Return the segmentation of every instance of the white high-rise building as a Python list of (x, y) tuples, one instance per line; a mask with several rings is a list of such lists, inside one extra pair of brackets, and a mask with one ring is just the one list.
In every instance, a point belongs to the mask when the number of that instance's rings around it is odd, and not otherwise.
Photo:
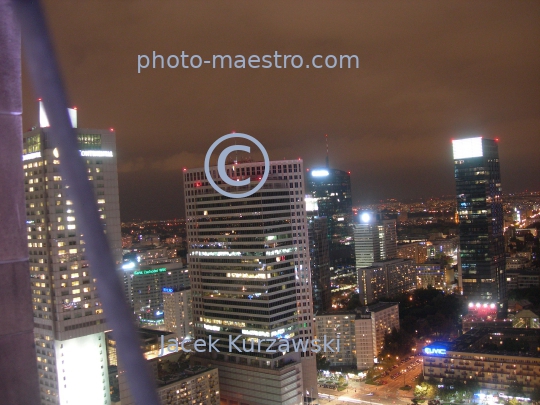
[(191, 287), (184, 287), (182, 288), (164, 288), (163, 294), (164, 314), (164, 328), (169, 331), (174, 332), (179, 341), (192, 338), (193, 336), (193, 323), (192, 300)]
[[(270, 161), (270, 174), (263, 187), (251, 196), (235, 199), (222, 196), (207, 181), (204, 169), (192, 169), (184, 172), (188, 249), (188, 263), (191, 281), (195, 338), (208, 340), (208, 335), (221, 340), (215, 346), (221, 351), (202, 354), (201, 363), (216, 365), (219, 369), (221, 404), (266, 405), (285, 405), (302, 404), (305, 396), (311, 400), (317, 397), (317, 386), (315, 352), (265, 352), (269, 344), (264, 338), (286, 339), (291, 342), (314, 337), (312, 292), (303, 169), (303, 160)], [(259, 182), (264, 172), (264, 162), (248, 162), (225, 165), (227, 174), (232, 179), (251, 179), (251, 186)], [(211, 177), (219, 186), (230, 192), (245, 191), (242, 187), (228, 187), (219, 177), (217, 167), (210, 167)], [(247, 352), (240, 342), (241, 351), (231, 350), (228, 341), (239, 336), (245, 341), (247, 350), (254, 342), (255, 350)]]
[(356, 264), (357, 269), (372, 266), (372, 263), (381, 260), (392, 259), (397, 257), (397, 243), (396, 220), (381, 219), (379, 214), (376, 215), (368, 212), (364, 212), (360, 214), (359, 222), (353, 225), (354, 233)]
[[(57, 150), (51, 146), (50, 131), (43, 110), (40, 118), (41, 126), (23, 134), (23, 166), (25, 177), (28, 241), (34, 314), (35, 338), (42, 404), (79, 405), (110, 404), (103, 312), (85, 253), (85, 244), (78, 228), (78, 217), (72, 206), (70, 189), (63, 180), (59, 169), (62, 159)], [(112, 130), (76, 129), (80, 151), (88, 166), (88, 177), (93, 184), (102, 222), (115, 258), (119, 265), (121, 258), (121, 241), (115, 139), (115, 134)], [(72, 122), (76, 125), (76, 116), (71, 109)]]

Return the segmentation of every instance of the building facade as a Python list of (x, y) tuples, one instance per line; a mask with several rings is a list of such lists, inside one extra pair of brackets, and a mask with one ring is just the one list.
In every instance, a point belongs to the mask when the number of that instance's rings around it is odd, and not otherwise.
[(359, 268), (372, 266), (373, 263), (382, 260), (397, 258), (397, 243), (396, 220), (382, 219), (380, 214), (376, 214), (364, 212), (359, 215), (359, 221), (353, 227), (355, 247), (356, 267)]
[(134, 263), (133, 261), (125, 262), (122, 267), (123, 271), (124, 287), (125, 294), (128, 301), (131, 305), (135, 317), (142, 326), (161, 325), (164, 321), (164, 293), (171, 290), (176, 290), (190, 286), (189, 273), (187, 266), (185, 266), (180, 258), (162, 259), (155, 264)]
[(465, 382), (472, 380), (476, 380), (481, 388), (497, 395), (502, 391), (506, 391), (511, 386), (521, 386), (525, 394), (530, 393), (540, 382), (540, 357), (538, 353), (539, 329), (485, 328), (477, 328), (461, 336), (451, 343), (443, 342), (437, 342), (423, 348), (423, 370), (425, 379), (432, 378), (443, 384), (451, 384), (456, 381)]
[(350, 173), (340, 170), (327, 168), (313, 168), (306, 173), (306, 184), (308, 193), (314, 198), (317, 199), (319, 216), (326, 218), (328, 223), (328, 235), (330, 242), (330, 266), (335, 269), (342, 268), (348, 268), (354, 266), (354, 247), (352, 226), (353, 222), (352, 201)]
[(358, 271), (358, 278), (359, 300), (363, 305), (367, 305), (379, 300), (380, 299), (387, 296), (388, 289), (387, 288), (387, 271), (382, 267), (374, 266), (359, 268)]
[[(110, 401), (108, 379), (102, 377), (102, 365), (106, 364), (105, 339), (105, 320), (85, 251), (85, 242), (78, 227), (78, 217), (72, 205), (71, 191), (62, 179), (60, 168), (62, 158), (50, 139), (51, 131), (43, 111), (39, 126), (23, 135), (23, 167), (25, 175), (26, 206), (29, 255), (34, 312), (35, 338), (42, 404), (100, 404), (109, 405)], [(87, 165), (88, 177), (93, 186), (101, 220), (117, 264), (121, 263), (121, 242), (115, 138), (115, 133), (108, 130), (86, 129), (76, 129), (80, 152)], [(71, 110), (72, 122), (76, 127), (76, 119), (72, 121), (76, 110)]]
[(191, 287), (175, 288), (166, 287), (163, 292), (164, 314), (164, 328), (176, 334), (177, 339), (181, 341), (185, 339), (192, 339), (194, 335), (193, 330), (193, 321), (192, 298)]
[[(205, 405), (220, 405), (220, 394), (218, 369), (214, 367), (194, 366), (189, 366), (189, 362), (186, 359), (186, 353), (182, 352), (176, 352), (157, 357), (148, 358), (157, 387), (158, 397), (162, 405), (190, 405), (194, 404)], [(120, 369), (118, 376), (121, 402), (122, 405), (135, 405), (136, 403), (130, 392), (124, 370)]]
[[(317, 388), (315, 354), (311, 352), (265, 352), (270, 343), (262, 341), (264, 337), (296, 341), (312, 338), (314, 333), (312, 289), (306, 212), (303, 161), (299, 160), (270, 161), (268, 178), (260, 190), (248, 197), (234, 199), (222, 196), (210, 185), (203, 169), (192, 169), (184, 172), (185, 200), (187, 224), (188, 255), (193, 301), (194, 337), (208, 340), (208, 335), (221, 340), (216, 346), (220, 351), (201, 355), (201, 364), (211, 362), (219, 367), (222, 400), (224, 404), (300, 404), (305, 396), (310, 400), (317, 397)], [(212, 178), (218, 186), (229, 192), (243, 191), (260, 180), (265, 171), (263, 161), (226, 164), (226, 173), (231, 179), (251, 181), (252, 185), (231, 188), (220, 178), (216, 166), (209, 169)], [(261, 345), (261, 351), (229, 350), (228, 340), (240, 337)], [(271, 386), (257, 389), (246, 383), (245, 375), (251, 375), (259, 381), (272, 380)]]
[(316, 316), (317, 332), (317, 339), (329, 341), (333, 340), (339, 343), (339, 350), (324, 352), (325, 357), (332, 367), (340, 367), (353, 366), (360, 370), (364, 370), (373, 366), (384, 345), (384, 338), (387, 333), (391, 333), (393, 328), (399, 330), (399, 304), (395, 303), (382, 302), (365, 307), (360, 307), (355, 310), (326, 312)]
[(463, 294), (467, 301), (490, 304), (495, 303), (500, 316), (505, 316), (507, 309), (506, 278), (505, 271), (505, 248), (503, 231), (504, 223), (500, 167), (497, 140), (478, 138), (453, 140), (453, 153), (456, 185), (457, 207), (459, 218), (461, 275), (463, 288)]
[(444, 265), (440, 263), (425, 263), (420, 265), (416, 264), (417, 278), (417, 288), (426, 288), (430, 287), (441, 290), (446, 290), (447, 285), (446, 278), (446, 273)]
[(424, 263), (427, 259), (428, 254), (427, 251), (427, 247), (425, 242), (415, 242), (411, 243), (398, 244), (397, 249), (397, 258), (412, 259), (418, 264)]
[(380, 303), (371, 305), (359, 309), (355, 323), (355, 334), (357, 365), (357, 369), (362, 370), (370, 368), (376, 363), (376, 359), (379, 355), (384, 345), (384, 337), (394, 329), (399, 330), (399, 303), (381, 302)]
[(330, 310), (332, 305), (331, 298), (330, 260), (329, 253), (329, 241), (327, 235), (327, 221), (325, 217), (313, 216), (315, 217), (308, 217), (308, 233), (310, 256), (311, 277), (313, 288), (313, 300), (314, 314)]
[(331, 345), (335, 352), (329, 351), (323, 353), (331, 367), (356, 366), (357, 361), (356, 356), (356, 344), (355, 325), (357, 313), (356, 310), (350, 310), (348, 311), (334, 311), (326, 312), (316, 315), (317, 334), (316, 335), (319, 340), (323, 341), (324, 337), (328, 341), (334, 340), (336, 343), (339, 339), (339, 350), (337, 350), (337, 345)]

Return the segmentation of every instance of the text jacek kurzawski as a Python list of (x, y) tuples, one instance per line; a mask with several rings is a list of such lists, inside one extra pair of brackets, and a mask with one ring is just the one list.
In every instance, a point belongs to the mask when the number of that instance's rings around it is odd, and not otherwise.
[[(322, 339), (301, 339), (293, 340), (269, 338), (256, 338), (256, 343), (254, 338), (246, 338), (241, 335), (234, 337), (230, 335), (228, 341), (228, 353), (242, 353), (263, 352), (267, 353), (286, 352), (305, 352), (310, 351), (315, 353), (324, 352), (339, 352), (340, 340), (336, 339), (327, 340), (326, 334)], [(204, 352), (222, 352), (215, 345), (223, 339), (213, 339), (211, 335), (208, 335), (208, 340), (200, 339), (193, 341), (189, 339), (185, 339), (180, 342), (176, 339), (169, 339), (165, 345), (163, 334), (161, 337), (161, 346), (159, 356), (174, 352), (178, 352), (180, 348), (185, 352), (192, 352), (192, 350), (184, 346), (187, 344), (193, 344), (194, 351), (201, 353)], [(331, 347), (336, 341), (335, 348)], [(264, 343), (266, 347), (260, 347)]]

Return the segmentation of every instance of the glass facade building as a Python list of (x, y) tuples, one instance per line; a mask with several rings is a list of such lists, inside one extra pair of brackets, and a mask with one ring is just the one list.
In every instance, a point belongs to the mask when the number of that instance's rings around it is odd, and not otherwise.
[(351, 188), (350, 173), (345, 171), (327, 168), (315, 168), (307, 172), (306, 181), (308, 194), (317, 199), (319, 216), (327, 218), (328, 226), (328, 236), (330, 240), (330, 265), (334, 268), (354, 266), (354, 248), (352, 224), (353, 220)]
[(507, 298), (506, 292), (504, 230), (500, 167), (497, 140), (478, 138), (453, 140), (453, 148), (457, 201), (457, 208), (459, 220), (461, 273), (464, 296), (467, 300), (470, 309), (485, 308), (496, 308), (500, 315), (505, 315)]
[[(296, 352), (266, 351), (271, 342), (263, 340), (275, 338), (295, 341), (312, 338), (314, 333), (312, 291), (303, 170), (303, 162), (299, 160), (271, 161), (269, 177), (261, 189), (248, 197), (230, 198), (219, 194), (209, 183), (204, 169), (189, 169), (184, 174), (188, 248), (188, 263), (191, 281), (195, 338), (220, 340), (215, 346), (221, 352), (201, 353), (204, 363), (211, 362), (219, 367), (221, 400), (225, 404), (300, 404), (307, 395), (316, 397), (317, 386), (315, 356), (313, 352)], [(245, 162), (225, 165), (227, 174), (231, 179), (259, 182), (265, 170), (263, 162)], [(231, 187), (222, 181), (216, 167), (210, 167), (211, 176), (218, 186), (230, 192), (241, 192), (251, 186)], [(246, 384), (248, 376), (275, 388), (256, 390)], [(237, 339), (241, 350), (230, 350), (229, 339)]]

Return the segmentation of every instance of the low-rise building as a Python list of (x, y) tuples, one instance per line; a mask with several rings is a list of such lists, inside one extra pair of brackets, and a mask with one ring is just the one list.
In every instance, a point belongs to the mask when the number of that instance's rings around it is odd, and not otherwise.
[[(175, 352), (148, 360), (150, 364), (156, 383), (158, 397), (162, 405), (189, 405), (193, 404), (204, 405), (219, 405), (220, 401), (218, 369), (214, 367), (194, 366), (189, 367), (189, 362), (186, 358), (186, 354), (182, 352)], [(120, 397), (122, 405), (135, 405), (135, 402), (128, 388), (126, 376), (124, 371), (120, 369), (119, 375)]]
[(425, 242), (415, 242), (411, 243), (405, 243), (397, 245), (397, 257), (405, 259), (412, 259), (418, 264), (424, 263), (427, 259), (428, 254), (427, 247)]
[(413, 259), (390, 259), (374, 262), (370, 267), (358, 268), (358, 277), (360, 300), (362, 304), (366, 305), (376, 301), (383, 297), (394, 297), (400, 294), (414, 290), (416, 287), (416, 267)]
[(518, 289), (522, 289), (540, 286), (540, 269), (511, 269), (506, 271), (507, 285), (507, 290)]
[(417, 277), (417, 288), (427, 288), (430, 286), (436, 289), (442, 290), (446, 290), (446, 277), (444, 265), (439, 262), (430, 262), (416, 265)]
[(525, 257), (518, 256), (514, 256), (512, 257), (506, 257), (506, 270), (512, 270), (530, 268), (531, 266), (531, 262)]
[(477, 328), (461, 336), (452, 342), (434, 342), (423, 349), (424, 364), (423, 369), (425, 379), (433, 378), (442, 384), (451, 384), (457, 381), (464, 383), (474, 380), (478, 382), (481, 389), (497, 394), (507, 389), (511, 386), (522, 386), (525, 393), (533, 392), (534, 387), (540, 383), (540, 329), (535, 329)]

